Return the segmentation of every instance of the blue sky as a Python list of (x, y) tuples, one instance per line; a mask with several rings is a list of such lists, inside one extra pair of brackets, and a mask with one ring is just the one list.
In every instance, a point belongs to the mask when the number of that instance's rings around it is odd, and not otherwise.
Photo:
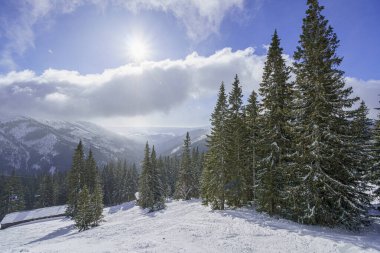
[[(5, 1), (0, 1), (0, 94), (5, 105), (2, 110), (36, 117), (90, 120), (107, 126), (118, 125), (150, 125), (187, 126), (206, 125), (215, 102), (215, 95), (221, 80), (230, 83), (235, 73), (240, 75), (245, 95), (258, 88), (266, 52), (265, 45), (269, 44), (274, 29), (278, 30), (286, 57), (291, 57), (296, 48), (306, 7), (306, 0), (279, 1), (275, 0), (216, 0), (202, 1), (194, 0), (184, 1), (166, 0), (159, 2), (151, 0), (113, 1), (86, 0), (72, 1)], [(355, 94), (363, 98), (371, 109), (377, 105), (380, 82), (380, 32), (380, 0), (320, 0), (326, 8), (324, 12), (342, 42), (338, 52), (344, 59), (341, 69), (346, 72), (347, 84), (354, 87)], [(76, 103), (85, 109), (75, 110)], [(376, 112), (370, 111), (373, 118)]]

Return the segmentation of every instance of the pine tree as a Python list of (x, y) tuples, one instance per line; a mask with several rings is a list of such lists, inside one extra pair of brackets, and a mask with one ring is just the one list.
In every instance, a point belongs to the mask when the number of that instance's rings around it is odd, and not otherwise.
[(366, 195), (360, 191), (360, 182), (355, 173), (356, 163), (351, 155), (352, 145), (351, 141), (350, 124), (347, 118), (348, 110), (357, 99), (350, 97), (353, 89), (345, 87), (343, 72), (338, 68), (342, 60), (336, 54), (339, 42), (336, 35), (326, 19), (321, 13), (323, 9), (316, 0), (307, 0), (308, 8), (303, 23), (299, 44), (294, 55), (294, 68), (296, 76), (296, 87), (300, 95), (297, 112), (298, 134), (297, 140), (299, 156), (295, 173), (297, 177), (292, 180), (296, 181), (291, 212), (291, 216), (303, 223), (331, 226), (343, 225), (351, 229), (355, 229), (366, 223), (367, 219), (365, 203), (369, 200)]
[[(375, 127), (372, 134), (373, 148), (372, 146), (373, 152), (373, 164), (371, 176), (371, 181), (378, 187), (375, 191), (375, 197), (380, 198), (380, 112), (377, 117), (377, 119), (375, 123)], [(377, 108), (377, 110), (380, 110), (380, 108)]]
[(226, 178), (227, 182), (225, 186), (225, 195), (228, 205), (235, 207), (239, 207), (247, 202), (248, 189), (245, 175), (247, 175), (245, 158), (246, 152), (245, 148), (246, 144), (246, 129), (244, 123), (242, 97), (243, 97), (239, 79), (237, 74), (232, 85), (232, 89), (228, 97), (228, 102), (229, 106), (227, 112), (226, 129), (227, 133), (226, 137), (227, 145)]
[(77, 210), (77, 205), (79, 193), (84, 185), (84, 169), (85, 163), (84, 159), (83, 146), (81, 141), (80, 141), (74, 153), (72, 165), (71, 169), (68, 175), (68, 206), (66, 212), (69, 217), (75, 217)]
[(91, 205), (90, 203), (92, 213), (91, 214), (91, 226), (98, 226), (100, 221), (103, 217), (102, 213), (103, 211), (103, 193), (100, 182), (100, 178), (98, 174), (96, 174), (95, 181), (94, 190), (92, 194), (90, 195), (91, 197)]
[(85, 160), (84, 179), (84, 185), (87, 185), (88, 189), (90, 193), (93, 192), (96, 184), (96, 179), (98, 172), (97, 165), (96, 167), (96, 162), (93, 156), (92, 150), (90, 148), (89, 153), (89, 154), (86, 160)]
[(260, 159), (260, 144), (259, 139), (261, 126), (260, 128), (259, 105), (257, 99), (257, 95), (255, 91), (253, 91), (248, 99), (248, 103), (245, 109), (245, 125), (247, 128), (247, 155), (246, 162), (248, 167), (246, 176), (247, 182), (247, 187), (250, 192), (251, 193), (247, 195), (249, 200), (256, 201), (257, 191), (257, 178), (258, 162)]
[(100, 176), (91, 149), (86, 160), (84, 158), (82, 141), (80, 141), (74, 153), (72, 166), (68, 176), (68, 184), (69, 188), (68, 205), (66, 212), (75, 222), (80, 231), (88, 229), (91, 226), (97, 226), (102, 217), (103, 205), (103, 192), (100, 183)]
[(153, 144), (151, 155), (151, 179), (150, 186), (153, 193), (153, 204), (151, 207), (151, 211), (156, 211), (165, 208), (165, 201), (161, 183), (157, 160), (156, 153), (154, 145)]
[(207, 145), (209, 149), (205, 156), (205, 163), (201, 181), (201, 194), (204, 204), (211, 204), (212, 209), (219, 209), (223, 210), (225, 205), (225, 191), (227, 167), (226, 163), (227, 159), (227, 143), (226, 138), (227, 132), (226, 128), (227, 112), (227, 100), (225, 92), (224, 84), (222, 83), (219, 90), (218, 99), (214, 111), (211, 116), (211, 133), (207, 137)]
[(182, 149), (181, 166), (180, 165), (179, 178), (176, 186), (176, 190), (175, 195), (177, 199), (189, 200), (194, 195), (193, 190), (194, 192), (194, 171), (192, 165), (190, 149), (191, 145), (191, 142), (189, 133), (187, 131), (186, 135)]
[(151, 206), (151, 203), (153, 203), (153, 195), (149, 185), (151, 174), (150, 149), (147, 141), (145, 148), (145, 153), (143, 162), (142, 166), (142, 170), (139, 181), (139, 197), (138, 202), (139, 206), (143, 208), (147, 208)]
[(269, 48), (267, 57), (264, 68), (263, 78), (259, 90), (260, 94), (263, 98), (262, 103), (262, 119), (261, 146), (263, 154), (260, 164), (258, 195), (258, 199), (259, 209), (266, 211), (271, 215), (280, 213), (284, 205), (284, 199), (286, 199), (285, 183), (288, 159), (291, 147), (290, 124), (292, 104), (292, 86), (289, 81), (290, 75), (290, 71), (282, 57), (282, 50), (277, 32), (275, 31)]
[(91, 196), (86, 185), (80, 191), (78, 195), (77, 205), (76, 209), (77, 208), (76, 212), (74, 216), (75, 226), (81, 231), (89, 229), (91, 225), (93, 222), (93, 215), (91, 201)]
[(371, 178), (371, 171), (374, 161), (372, 151), (373, 153), (373, 144), (371, 143), (372, 133), (371, 129), (372, 127), (372, 121), (368, 117), (368, 113), (369, 111), (364, 101), (361, 101), (360, 105), (358, 109), (353, 111), (353, 116), (351, 128), (352, 140), (353, 145), (352, 150), (352, 155), (354, 158), (354, 160), (357, 164), (357, 168), (355, 172), (360, 179), (362, 183), (362, 191), (366, 191), (368, 182)]
[(145, 149), (145, 154), (143, 162), (142, 171), (139, 181), (139, 195), (138, 204), (143, 208), (149, 208), (150, 212), (159, 210), (165, 208), (164, 202), (164, 198), (161, 189), (160, 176), (158, 172), (157, 165), (156, 153), (153, 145), (152, 152), (150, 155), (150, 149), (147, 141)]
[(192, 153), (191, 158), (192, 165), (191, 165), (193, 173), (193, 192), (192, 197), (197, 198), (200, 196), (200, 181), (203, 168), (203, 158), (202, 154), (200, 154), (198, 147), (192, 149)]

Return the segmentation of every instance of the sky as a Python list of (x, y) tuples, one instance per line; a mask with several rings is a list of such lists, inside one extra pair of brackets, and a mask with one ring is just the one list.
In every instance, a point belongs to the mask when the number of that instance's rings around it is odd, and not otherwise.
[[(45, 0), (0, 0), (0, 113), (22, 115), (47, 119), (78, 120), (91, 121), (107, 127), (120, 126), (180, 126), (193, 127), (209, 125), (209, 118), (215, 105), (218, 88), (223, 80), (228, 92), (234, 77), (238, 73), (246, 99), (253, 89), (258, 90), (266, 55), (266, 50), (274, 30), (278, 31), (284, 51), (284, 57), (290, 61), (297, 45), (306, 8), (306, 0), (279, 1), (275, 0), (161, 0), (112, 0), (108, 1), (96, 0), (49, 1)], [(324, 13), (340, 39), (338, 54), (344, 58), (341, 68), (345, 72), (346, 84), (353, 87), (354, 93), (365, 101), (370, 110), (370, 117), (376, 117), (380, 91), (380, 32), (380, 0), (319, 0), (325, 7)]]

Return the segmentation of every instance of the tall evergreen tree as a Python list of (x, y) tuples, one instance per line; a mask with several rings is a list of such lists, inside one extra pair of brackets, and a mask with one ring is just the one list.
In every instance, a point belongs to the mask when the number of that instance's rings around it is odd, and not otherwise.
[(146, 145), (142, 169), (139, 181), (139, 195), (138, 204), (143, 208), (149, 208), (149, 212), (155, 211), (161, 209), (165, 207), (163, 195), (161, 191), (161, 186), (157, 166), (156, 154), (153, 146), (151, 155), (150, 153), (150, 149), (147, 141)]
[(192, 166), (191, 155), (190, 146), (191, 148), (191, 142), (189, 132), (187, 132), (186, 135), (182, 149), (181, 165), (180, 168), (178, 181), (176, 187), (176, 191), (175, 195), (177, 199), (181, 199), (188, 200), (194, 195), (194, 171)]
[(223, 210), (225, 206), (225, 193), (227, 166), (226, 164), (227, 160), (227, 142), (226, 138), (227, 132), (226, 126), (227, 114), (227, 98), (225, 92), (224, 84), (222, 83), (219, 90), (218, 99), (214, 111), (211, 116), (211, 133), (207, 137), (207, 145), (209, 149), (205, 156), (205, 163), (201, 183), (201, 194), (204, 204), (210, 204), (213, 209), (219, 209)]
[(66, 213), (74, 220), (76, 225), (80, 231), (88, 229), (91, 226), (97, 226), (102, 217), (103, 203), (103, 194), (100, 183), (100, 176), (97, 169), (96, 163), (91, 150), (89, 152), (87, 159), (84, 158), (83, 147), (82, 142), (80, 141), (74, 153), (72, 167), (69, 172), (68, 179), (69, 193)]
[(87, 185), (88, 189), (90, 193), (94, 191), (96, 183), (96, 178), (98, 173), (98, 169), (96, 165), (96, 162), (94, 158), (92, 150), (90, 148), (89, 153), (87, 159), (85, 160), (84, 177), (83, 175), (84, 181), (84, 185)]
[(103, 193), (102, 188), (100, 182), (100, 177), (98, 173), (97, 173), (95, 177), (95, 183), (93, 192), (90, 196), (91, 204), (90, 202), (91, 212), (91, 226), (98, 226), (100, 221), (103, 217), (102, 213), (103, 211)]
[(280, 213), (286, 197), (285, 184), (286, 174), (288, 159), (291, 148), (290, 124), (292, 104), (292, 86), (289, 81), (290, 75), (290, 70), (286, 65), (282, 55), (283, 50), (280, 45), (280, 40), (276, 30), (272, 38), (264, 68), (263, 78), (259, 90), (260, 94), (263, 98), (262, 103), (262, 118), (261, 147), (264, 156), (260, 162), (261, 166), (259, 177), (260, 185), (258, 188), (258, 198), (259, 208), (267, 212), (271, 215)]
[(151, 189), (153, 192), (153, 204), (151, 208), (154, 211), (162, 209), (165, 207), (165, 201), (161, 183), (159, 171), (157, 158), (155, 148), (153, 144), (151, 155)]
[(90, 194), (86, 185), (80, 190), (80, 191), (78, 195), (77, 205), (76, 209), (77, 208), (76, 212), (74, 216), (75, 225), (79, 230), (80, 231), (86, 230), (90, 228), (93, 218), (91, 203), (91, 198)]
[(352, 155), (357, 165), (356, 173), (360, 180), (363, 186), (362, 191), (366, 191), (368, 182), (371, 178), (371, 171), (373, 164), (374, 160), (373, 151), (373, 145), (371, 141), (372, 135), (372, 121), (368, 117), (368, 108), (362, 100), (358, 109), (353, 111), (353, 116), (351, 129), (353, 146), (352, 151)]
[[(380, 113), (378, 113), (377, 119), (375, 123), (375, 127), (372, 134), (373, 148), (373, 164), (371, 176), (371, 181), (378, 187), (374, 192), (376, 197), (380, 198)], [(377, 108), (377, 110), (380, 110), (380, 108)]]
[(345, 87), (343, 72), (338, 69), (342, 59), (336, 55), (339, 41), (331, 26), (322, 14), (323, 7), (319, 5), (318, 0), (307, 0), (308, 9), (303, 24), (299, 44), (294, 55), (294, 68), (296, 76), (296, 87), (300, 95), (298, 107), (298, 147), (299, 157), (295, 174), (297, 183), (292, 210), (292, 217), (304, 223), (325, 225), (330, 226), (343, 225), (354, 230), (367, 222), (365, 204), (368, 200), (367, 195), (359, 190), (360, 183), (355, 173), (356, 164), (351, 155), (352, 145), (351, 141), (350, 124), (347, 118), (348, 110), (358, 98), (350, 98), (353, 89)]
[(251, 194), (248, 194), (248, 199), (254, 201), (256, 200), (257, 192), (257, 178), (258, 166), (260, 158), (260, 132), (261, 128), (260, 124), (259, 105), (257, 99), (257, 95), (255, 91), (253, 91), (248, 99), (248, 103), (245, 108), (245, 125), (247, 128), (247, 148), (246, 165), (248, 168), (246, 172), (248, 173), (246, 176), (248, 189)]
[(227, 164), (226, 176), (227, 182), (225, 186), (226, 194), (225, 194), (227, 203), (231, 206), (238, 207), (246, 203), (248, 192), (247, 182), (245, 177), (246, 173), (245, 158), (246, 134), (243, 116), (242, 91), (237, 74), (232, 85), (232, 89), (228, 97), (228, 105), (226, 125), (227, 135), (226, 134), (227, 146)]
[(68, 174), (68, 206), (66, 212), (68, 216), (73, 217), (75, 216), (77, 211), (78, 197), (80, 192), (84, 185), (84, 168), (85, 164), (82, 141), (80, 141), (74, 153), (73, 158), (72, 166)]
[(191, 161), (192, 165), (191, 164), (193, 171), (193, 190), (192, 197), (198, 198), (200, 195), (200, 181), (203, 168), (203, 156), (204, 155), (200, 154), (199, 149), (198, 147), (192, 149)]

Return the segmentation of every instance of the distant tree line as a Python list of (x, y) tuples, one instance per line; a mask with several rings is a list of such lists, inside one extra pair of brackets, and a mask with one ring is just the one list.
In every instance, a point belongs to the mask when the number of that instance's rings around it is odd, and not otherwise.
[(0, 176), (0, 221), (4, 216), (5, 214), (17, 211), (26, 210), (64, 204), (67, 202), (67, 187), (66, 180), (67, 172), (57, 172), (53, 173), (36, 171), (35, 174), (21, 175), (13, 171), (11, 175), (4, 175)]
[(157, 157), (154, 145), (150, 151), (149, 143), (146, 143), (144, 159), (142, 165), (142, 171), (139, 180), (139, 195), (138, 204), (143, 208), (147, 208), (151, 211), (156, 211), (165, 208), (165, 199), (170, 198), (188, 200), (192, 198), (198, 198), (200, 195), (200, 180), (203, 168), (203, 161), (204, 157), (203, 153), (200, 153), (197, 147), (191, 148), (191, 141), (189, 133), (187, 133), (184, 142), (181, 155), (179, 157), (175, 156), (171, 157)]

